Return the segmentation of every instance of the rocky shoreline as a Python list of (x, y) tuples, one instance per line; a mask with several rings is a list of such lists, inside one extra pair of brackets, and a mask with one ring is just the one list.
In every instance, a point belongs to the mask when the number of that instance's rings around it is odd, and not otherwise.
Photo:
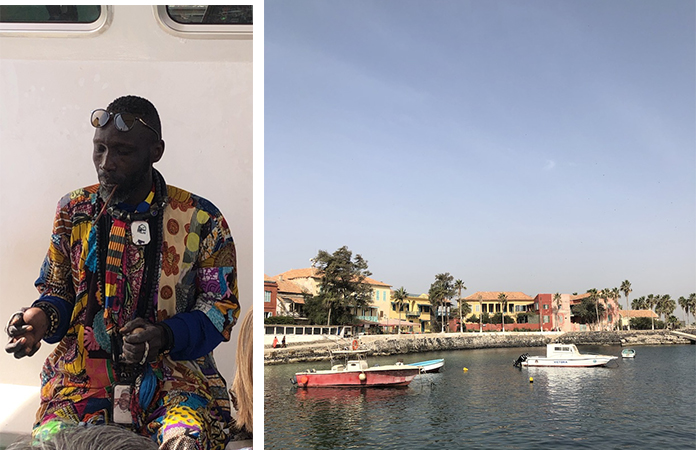
[[(691, 344), (690, 340), (663, 330), (641, 330), (635, 331), (573, 332), (567, 333), (548, 332), (542, 333), (523, 332), (463, 333), (414, 334), (363, 336), (359, 338), (360, 349), (368, 350), (367, 356), (383, 356), (434, 351), (510, 347), (542, 347), (549, 343), (555, 342), (582, 345), (621, 345), (626, 346)], [(350, 347), (353, 339), (339, 339), (335, 341), (325, 341), (313, 344), (291, 345), (285, 348), (266, 348), (264, 352), (264, 364), (278, 364), (329, 360), (329, 349), (346, 348)], [(684, 332), (696, 335), (696, 330), (684, 330)]]

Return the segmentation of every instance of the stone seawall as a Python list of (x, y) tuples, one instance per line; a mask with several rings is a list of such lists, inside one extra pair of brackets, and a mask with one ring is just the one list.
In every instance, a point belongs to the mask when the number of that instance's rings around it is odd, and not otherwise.
[[(510, 347), (541, 347), (553, 342), (570, 343), (581, 345), (657, 345), (690, 344), (689, 340), (661, 330), (651, 331), (581, 332), (565, 333), (548, 332), (540, 333), (511, 332), (448, 334), (387, 335), (365, 336), (358, 339), (360, 348), (368, 351), (367, 356), (383, 356), (434, 351)], [(291, 345), (286, 348), (266, 348), (264, 354), (264, 364), (275, 364), (319, 361), (329, 360), (329, 349), (349, 348), (353, 340), (341, 339), (335, 342), (299, 345)], [(696, 333), (693, 329), (692, 334)]]

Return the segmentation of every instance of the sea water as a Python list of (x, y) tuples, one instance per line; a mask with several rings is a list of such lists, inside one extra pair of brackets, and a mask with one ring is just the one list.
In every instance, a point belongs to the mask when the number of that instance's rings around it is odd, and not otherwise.
[[(406, 363), (441, 358), (446, 360), (443, 373), (419, 375), (407, 388), (294, 388), (290, 381), (294, 373), (309, 368), (328, 369), (329, 362), (265, 366), (264, 436), (266, 449), (410, 449), (441, 448), (448, 449), (481, 448), (530, 449), (696, 449), (696, 345), (638, 346), (636, 359), (619, 359), (599, 368), (515, 368), (512, 363), (520, 354), (543, 355), (546, 348), (518, 348), (465, 350), (421, 353), (368, 359), (369, 364), (393, 364), (399, 357)], [(579, 346), (580, 351), (620, 356), (621, 346)]]

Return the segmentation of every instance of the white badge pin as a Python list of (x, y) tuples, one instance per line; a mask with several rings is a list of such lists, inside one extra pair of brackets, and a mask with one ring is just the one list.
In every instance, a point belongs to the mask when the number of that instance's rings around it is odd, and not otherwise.
[(134, 221), (131, 225), (131, 230), (133, 243), (137, 245), (147, 245), (151, 239), (149, 227), (148, 223), (145, 221)]

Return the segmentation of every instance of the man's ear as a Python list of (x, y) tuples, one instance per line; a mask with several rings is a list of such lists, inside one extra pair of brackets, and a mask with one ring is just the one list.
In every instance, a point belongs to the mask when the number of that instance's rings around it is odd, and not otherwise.
[(151, 160), (153, 164), (157, 162), (162, 158), (165, 148), (165, 144), (164, 140), (160, 140), (159, 142), (151, 147)]

